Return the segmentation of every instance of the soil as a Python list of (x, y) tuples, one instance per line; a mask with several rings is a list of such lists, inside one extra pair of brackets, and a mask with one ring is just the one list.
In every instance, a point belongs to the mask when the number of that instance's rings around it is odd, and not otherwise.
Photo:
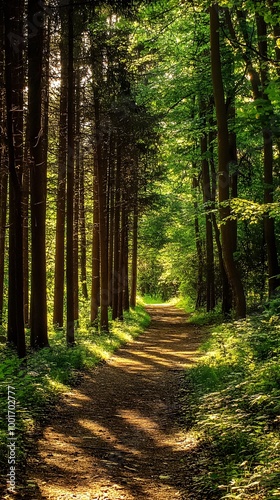
[(192, 455), (198, 443), (180, 424), (180, 405), (179, 394), (185, 367), (193, 365), (199, 357), (197, 349), (204, 336), (204, 332), (187, 323), (185, 313), (173, 307), (160, 305), (146, 307), (151, 317), (151, 324), (144, 334), (134, 341), (119, 349), (108, 361), (85, 375), (80, 385), (63, 396), (51, 419), (45, 427), (37, 444), (37, 450), (29, 460), (28, 499), (122, 500), (143, 499), (160, 500), (195, 499), (190, 487), (192, 480)]

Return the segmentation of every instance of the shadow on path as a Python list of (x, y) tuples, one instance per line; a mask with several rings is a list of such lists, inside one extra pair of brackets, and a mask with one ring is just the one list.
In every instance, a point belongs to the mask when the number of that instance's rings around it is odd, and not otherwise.
[(38, 443), (38, 452), (31, 460), (30, 478), (38, 486), (29, 499), (91, 499), (114, 500), (147, 499), (162, 500), (189, 499), (188, 486), (191, 480), (191, 463), (186, 468), (186, 463), (197, 443), (175, 423), (179, 413), (177, 396), (184, 367), (195, 363), (198, 357), (197, 349), (203, 337), (201, 332), (186, 324), (186, 316), (183, 311), (171, 307), (155, 305), (146, 307), (153, 320), (146, 332), (133, 342), (117, 351), (105, 365), (101, 365), (85, 377), (80, 386), (65, 395)]

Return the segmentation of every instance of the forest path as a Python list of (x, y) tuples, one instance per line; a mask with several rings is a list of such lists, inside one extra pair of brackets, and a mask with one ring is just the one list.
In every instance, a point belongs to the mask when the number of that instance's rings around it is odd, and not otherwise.
[(163, 305), (147, 306), (147, 312), (151, 315), (151, 323), (146, 332), (133, 342), (119, 349), (106, 363), (85, 376), (80, 386), (66, 394), (52, 420), (46, 427), (38, 444), (38, 451), (29, 465), (31, 469), (30, 479), (37, 484), (36, 491), (28, 498), (39, 499), (120, 500), (143, 499), (162, 500), (189, 499), (194, 497), (187, 493), (192, 471), (191, 454), (197, 443), (175, 422), (178, 415), (178, 396), (184, 368), (195, 363), (199, 355), (197, 350), (204, 334), (198, 329), (186, 323), (186, 313), (173, 307)]

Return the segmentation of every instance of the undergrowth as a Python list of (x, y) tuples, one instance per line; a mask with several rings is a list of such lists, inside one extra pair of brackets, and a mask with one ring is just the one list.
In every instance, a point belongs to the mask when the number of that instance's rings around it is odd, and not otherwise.
[(130, 341), (144, 331), (149, 322), (149, 315), (139, 306), (124, 315), (124, 321), (115, 321), (111, 322), (109, 334), (103, 333), (102, 334), (82, 323), (76, 333), (76, 345), (67, 349), (65, 341), (65, 333), (61, 330), (50, 330), (49, 337), (51, 347), (43, 349), (37, 352), (29, 352), (27, 357), (24, 361), (20, 361), (12, 350), (8, 349), (4, 342), (0, 343), (0, 468), (3, 472), (3, 479), (6, 484), (7, 462), (7, 417), (8, 385), (14, 388), (16, 403), (16, 461), (23, 471), (28, 442), (38, 422), (43, 421), (46, 415), (50, 414), (53, 405), (57, 402), (59, 395), (67, 390), (67, 386), (77, 383), (83, 371), (94, 367), (100, 362), (109, 358), (110, 354), (122, 344)]
[(245, 320), (224, 323), (211, 328), (212, 336), (203, 346), (204, 355), (195, 367), (187, 370), (185, 392), (185, 412), (188, 426), (199, 434), (202, 449), (207, 450), (208, 457), (207, 471), (193, 479), (202, 498), (247, 499), (280, 499), (280, 365), (279, 361), (280, 347), (280, 316), (273, 314), (274, 310), (268, 309), (264, 314), (252, 316)]

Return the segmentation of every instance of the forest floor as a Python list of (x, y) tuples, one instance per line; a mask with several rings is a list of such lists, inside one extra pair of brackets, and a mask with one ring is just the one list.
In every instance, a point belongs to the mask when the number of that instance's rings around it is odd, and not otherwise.
[(205, 331), (186, 322), (186, 314), (181, 310), (166, 305), (154, 305), (146, 307), (152, 322), (146, 332), (133, 342), (119, 349), (109, 360), (84, 376), (80, 385), (63, 396), (59, 405), (43, 429), (28, 464), (28, 485), (22, 498), (35, 499), (123, 500), (142, 499), (160, 500), (195, 499), (192, 486), (192, 478), (195, 466), (194, 456), (197, 445), (196, 439), (180, 423), (182, 412), (179, 395), (184, 375), (184, 368), (193, 365), (199, 357), (198, 347), (205, 337)]

